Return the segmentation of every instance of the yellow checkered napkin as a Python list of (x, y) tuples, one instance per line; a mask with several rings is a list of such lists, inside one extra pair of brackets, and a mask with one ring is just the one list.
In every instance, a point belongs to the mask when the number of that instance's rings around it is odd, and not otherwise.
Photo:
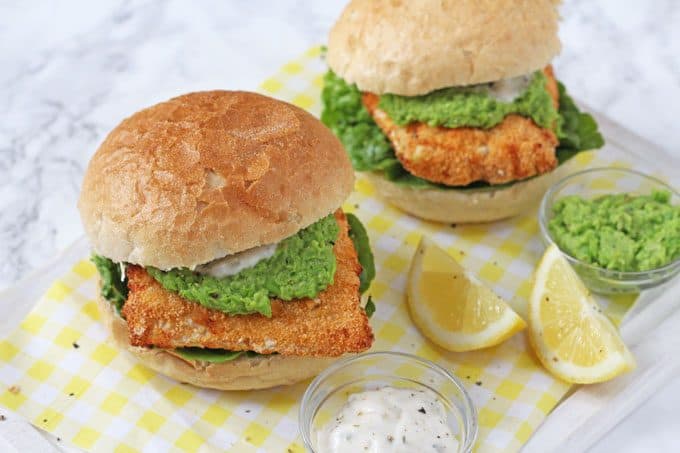
[[(84, 449), (100, 451), (251, 451), (302, 452), (297, 433), (297, 405), (307, 384), (263, 391), (230, 393), (193, 388), (158, 375), (111, 346), (95, 305), (95, 270), (85, 257), (54, 284), (12, 336), (0, 342), (0, 404), (28, 418), (32, 423)], [(356, 212), (367, 226), (376, 257), (377, 277), (370, 290), (378, 309), (371, 322), (376, 335), (374, 350), (395, 350), (415, 353), (454, 371), (468, 387), (479, 413), (480, 431), (476, 449), (481, 452), (517, 451), (570, 388), (546, 373), (530, 353), (523, 333), (497, 347), (470, 353), (449, 353), (426, 341), (412, 325), (404, 304), (405, 275), (420, 235), (428, 235), (486, 281), (522, 314), (530, 289), (530, 276), (542, 252), (535, 211), (522, 217), (490, 225), (468, 226), (440, 225), (419, 221), (391, 208), (375, 198), (373, 188), (361, 177), (344, 209)], [(312, 49), (262, 84), (262, 91), (318, 113), (321, 78), (324, 68), (319, 49)], [(575, 169), (590, 165), (626, 165), (626, 154), (610, 146), (595, 154), (583, 153), (570, 163)], [(606, 305), (614, 320), (620, 320), (635, 298), (608, 300)]]

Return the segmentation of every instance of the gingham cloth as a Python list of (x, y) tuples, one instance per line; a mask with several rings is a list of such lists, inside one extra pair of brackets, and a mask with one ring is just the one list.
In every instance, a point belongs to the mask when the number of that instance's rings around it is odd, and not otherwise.
[[(96, 270), (84, 256), (71, 270), (56, 281), (14, 333), (0, 343), (0, 405), (24, 416), (36, 426), (86, 450), (123, 452), (180, 450), (189, 451), (234, 451), (303, 452), (297, 429), (298, 404), (308, 382), (285, 388), (247, 392), (220, 392), (186, 386), (159, 375), (111, 345), (108, 332), (102, 326), (95, 301)], [(383, 204), (367, 181), (359, 177), (354, 192), (343, 208), (356, 213), (368, 229), (376, 260), (377, 276), (369, 291), (378, 307), (371, 321), (376, 339), (373, 349), (412, 352), (452, 370), (466, 385), (478, 410), (480, 430), (476, 446), (477, 452), (517, 452), (571, 387), (548, 374), (530, 352), (524, 332), (496, 347), (469, 353), (450, 353), (425, 340), (411, 322), (405, 304), (404, 293), (407, 271), (415, 248), (421, 236), (426, 234), (478, 275), (522, 315), (530, 292), (531, 274), (543, 250), (535, 210), (515, 219), (488, 225), (456, 226), (420, 221)], [(319, 114), (319, 95), (325, 66), (316, 47), (288, 64), (261, 85), (261, 92), (293, 103)], [(569, 164), (573, 170), (595, 165), (631, 166), (624, 154), (610, 146), (596, 153), (581, 153)], [(634, 296), (604, 301), (610, 316), (618, 322), (634, 301)]]

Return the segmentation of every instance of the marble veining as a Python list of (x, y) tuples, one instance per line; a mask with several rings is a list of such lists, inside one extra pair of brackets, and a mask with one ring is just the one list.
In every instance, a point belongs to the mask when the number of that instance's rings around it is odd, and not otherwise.
[[(107, 133), (121, 118), (142, 107), (183, 92), (217, 87), (252, 89), (282, 63), (313, 44), (323, 42), (328, 29), (345, 2), (339, 0), (323, 2), (304, 1), (192, 2), (151, 0), (139, 2), (89, 2), (82, 0), (57, 5), (30, 1), (0, 6), (0, 104), (3, 112), (0, 127), (0, 287), (8, 285), (45, 263), (82, 233), (75, 204), (86, 161)], [(680, 32), (672, 25), (680, 22), (680, 9), (673, 0), (642, 2), (572, 0), (562, 6), (562, 53), (555, 63), (558, 75), (578, 98), (673, 152), (680, 147), (680, 138), (673, 123), (680, 114)]]
[[(188, 2), (179, 0), (38, 2), (0, 2), (0, 288), (7, 287), (47, 262), (83, 233), (76, 207), (81, 178), (88, 160), (107, 132), (124, 117), (145, 106), (187, 91), (216, 88), (253, 89), (279, 66), (313, 44), (324, 43), (327, 32), (345, 1), (217, 1)], [(555, 62), (557, 75), (577, 98), (680, 157), (680, 135), (676, 123), (680, 113), (680, 4), (674, 0), (570, 0), (561, 6), (563, 52)]]

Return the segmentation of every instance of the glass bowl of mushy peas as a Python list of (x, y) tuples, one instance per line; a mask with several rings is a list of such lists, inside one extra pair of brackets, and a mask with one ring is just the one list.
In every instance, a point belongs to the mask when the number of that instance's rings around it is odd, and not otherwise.
[(680, 193), (672, 187), (660, 180), (636, 171), (622, 168), (594, 168), (570, 175), (555, 184), (544, 196), (539, 211), (539, 222), (542, 235), (546, 244), (556, 244), (590, 290), (602, 294), (631, 293), (654, 287), (670, 280), (680, 272)]
[(425, 359), (405, 353), (384, 351), (361, 354), (336, 362), (315, 378), (307, 389), (302, 399), (299, 414), (299, 428), (306, 450), (311, 453), (378, 452), (471, 453), (477, 434), (477, 415), (472, 401), (460, 380), (447, 370)]

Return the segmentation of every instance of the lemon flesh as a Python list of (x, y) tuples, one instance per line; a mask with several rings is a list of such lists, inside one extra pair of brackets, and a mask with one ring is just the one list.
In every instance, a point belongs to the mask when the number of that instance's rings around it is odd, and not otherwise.
[(575, 383), (592, 383), (606, 381), (634, 367), (634, 360), (615, 327), (602, 311), (580, 279), (562, 255), (558, 248), (552, 245), (546, 251), (537, 269), (529, 305), (529, 335), (531, 344), (542, 363), (552, 374), (568, 382)]
[(409, 274), (407, 297), (410, 314), (415, 324), (427, 338), (444, 348), (453, 351), (468, 351), (492, 346), (500, 343), (526, 327), (524, 321), (511, 309), (509, 305), (462, 268), (456, 260), (429, 240), (422, 238), (413, 260)]

